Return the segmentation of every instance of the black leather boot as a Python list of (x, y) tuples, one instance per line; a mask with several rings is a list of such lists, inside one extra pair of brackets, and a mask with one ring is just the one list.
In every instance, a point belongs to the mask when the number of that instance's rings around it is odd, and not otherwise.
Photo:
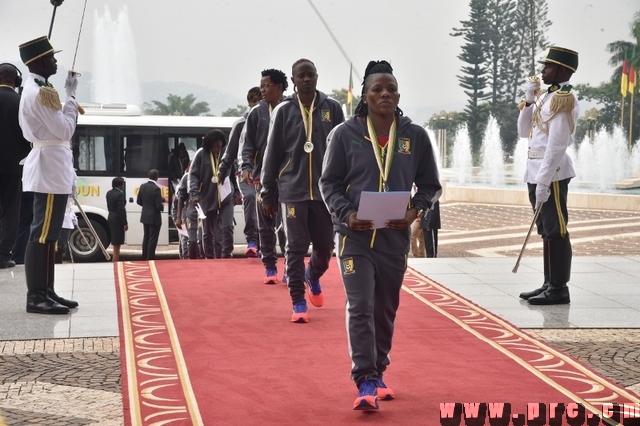
[(25, 276), (28, 290), (27, 297), (26, 312), (31, 313), (56, 314), (65, 314), (69, 313), (68, 307), (62, 305), (53, 300), (48, 296), (47, 291), (48, 260), (47, 245), (33, 241), (30, 241), (27, 245), (25, 253)]
[(550, 272), (550, 279), (549, 286), (545, 291), (538, 295), (528, 299), (528, 303), (535, 305), (570, 304), (570, 296), (567, 284), (570, 279), (572, 252), (569, 237), (561, 239), (549, 240)]
[(71, 300), (58, 296), (55, 292), (54, 284), (55, 282), (55, 270), (56, 258), (58, 254), (56, 250), (56, 243), (47, 243), (47, 256), (48, 260), (47, 277), (47, 293), (50, 298), (59, 304), (64, 306), (68, 308), (77, 308), (79, 304), (75, 301)]
[(534, 290), (528, 292), (524, 292), (519, 295), (521, 299), (527, 300), (544, 292), (549, 286), (549, 240), (543, 240), (543, 257), (544, 277), (544, 281), (542, 286)]

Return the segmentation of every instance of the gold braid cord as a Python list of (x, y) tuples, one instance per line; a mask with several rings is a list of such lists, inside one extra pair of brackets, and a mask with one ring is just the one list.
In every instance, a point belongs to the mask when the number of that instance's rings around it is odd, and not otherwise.
[(41, 105), (52, 108), (58, 110), (62, 110), (62, 105), (58, 93), (55, 89), (51, 87), (41, 86), (39, 92), (38, 100)]
[[(571, 92), (572, 86), (567, 85), (544, 98), (540, 104), (536, 103), (536, 109), (534, 113), (531, 132), (529, 137), (531, 138), (533, 127), (537, 127), (546, 134), (548, 134), (548, 123), (559, 113), (566, 112), (568, 119), (571, 131), (572, 134), (576, 126), (571, 113), (575, 106), (575, 98)], [(542, 105), (547, 98), (553, 94), (550, 107), (551, 115), (547, 120), (542, 120), (541, 113), (542, 109)]]

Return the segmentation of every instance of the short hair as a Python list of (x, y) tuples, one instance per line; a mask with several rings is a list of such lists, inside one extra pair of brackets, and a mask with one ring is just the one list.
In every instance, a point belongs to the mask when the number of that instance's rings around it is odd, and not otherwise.
[[(365, 84), (368, 77), (373, 74), (380, 74), (380, 73), (393, 75), (393, 69), (389, 63), (384, 60), (379, 61), (370, 61), (367, 66), (364, 75), (362, 84), (361, 99), (354, 112), (354, 115), (359, 116), (364, 116), (368, 115), (368, 107), (365, 101)], [(402, 110), (397, 106), (395, 111), (398, 115), (402, 116), (403, 114)]]
[(226, 143), (226, 137), (223, 131), (219, 129), (211, 129), (203, 138), (203, 143), (202, 148), (206, 151), (210, 151), (213, 144), (216, 140), (221, 140), (223, 147)]
[(264, 69), (261, 74), (262, 77), (269, 77), (271, 81), (277, 84), (282, 84), (283, 92), (287, 90), (288, 84), (287, 78), (285, 73), (280, 70), (274, 69)]
[(148, 178), (152, 180), (157, 181), (158, 177), (159, 177), (159, 173), (157, 169), (150, 169), (148, 173)]
[(114, 177), (112, 181), (112, 188), (117, 188), (123, 185), (124, 183), (124, 179), (121, 177)]
[(2, 63), (4, 64), (0, 64), (0, 81), (4, 81), (12, 83), (16, 81), (18, 74), (18, 69), (11, 64), (7, 63)]
[(315, 67), (315, 66), (314, 62), (308, 59), (304, 58), (301, 58), (299, 59), (293, 63), (292, 68), (292, 75), (293, 73), (293, 69), (298, 65), (305, 62), (309, 63)]
[(259, 96), (260, 98), (262, 97), (260, 89), (260, 87), (256, 86), (254, 86), (248, 91), (247, 96), (247, 102), (249, 102), (250, 103), (252, 98), (255, 96)]

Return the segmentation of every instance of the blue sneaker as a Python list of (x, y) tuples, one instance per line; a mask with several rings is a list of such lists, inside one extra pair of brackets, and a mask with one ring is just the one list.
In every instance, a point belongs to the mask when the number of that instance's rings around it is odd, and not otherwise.
[(308, 309), (306, 303), (306, 301), (302, 300), (304, 301), (296, 302), (293, 306), (293, 312), (292, 316), (291, 321), (295, 323), (308, 323), (308, 313), (307, 315)]
[(276, 284), (278, 280), (277, 273), (277, 269), (275, 268), (267, 267), (265, 273), (264, 284)]
[(358, 396), (354, 402), (353, 410), (376, 410), (379, 408), (378, 403), (378, 398), (377, 394), (376, 381), (372, 379), (367, 379), (359, 385), (359, 391)]
[(324, 304), (324, 297), (319, 280), (311, 280), (309, 276), (309, 266), (305, 270), (305, 281), (308, 286), (308, 292), (309, 302), (316, 307), (322, 307)]
[(288, 282), (288, 278), (286, 272), (285, 272), (282, 277), (282, 282), (286, 284)]
[(389, 389), (381, 378), (378, 378), (376, 381), (377, 393), (379, 401), (380, 400), (390, 400), (394, 399), (394, 394), (390, 387)]
[(245, 257), (252, 258), (254, 258), (258, 256), (258, 248), (256, 243), (254, 242), (249, 242), (245, 251)]

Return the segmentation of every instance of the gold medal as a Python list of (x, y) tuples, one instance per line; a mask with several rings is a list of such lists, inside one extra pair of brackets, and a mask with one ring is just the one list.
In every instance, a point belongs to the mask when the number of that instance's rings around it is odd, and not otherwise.
[(211, 179), (211, 182), (215, 184), (219, 183), (218, 182), (218, 178), (215, 176), (214, 175)]
[(304, 145), (304, 150), (306, 153), (310, 153), (312, 152), (314, 148), (314, 144), (310, 141), (306, 141)]

